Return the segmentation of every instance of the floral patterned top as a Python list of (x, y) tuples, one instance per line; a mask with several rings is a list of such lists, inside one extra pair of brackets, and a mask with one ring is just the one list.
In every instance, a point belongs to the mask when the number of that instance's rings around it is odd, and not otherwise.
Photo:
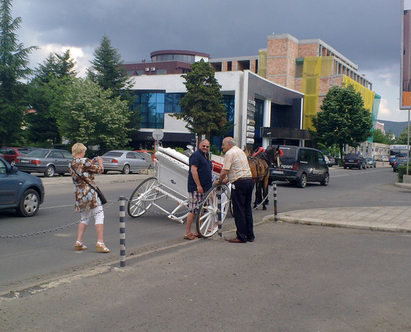
[(92, 185), (95, 186), (94, 175), (95, 173), (100, 174), (104, 171), (103, 170), (98, 163), (95, 163), (91, 160), (87, 158), (76, 158), (70, 163), (69, 167), (71, 176), (74, 184), (75, 202), (75, 212), (83, 212), (95, 208), (101, 204), (96, 191), (87, 184), (75, 173), (74, 173), (73, 169), (80, 175), (85, 179)]

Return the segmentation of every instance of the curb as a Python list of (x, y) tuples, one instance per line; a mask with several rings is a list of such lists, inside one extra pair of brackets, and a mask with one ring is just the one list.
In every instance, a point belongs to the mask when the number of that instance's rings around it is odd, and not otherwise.
[[(340, 228), (344, 228), (375, 231), (390, 232), (411, 233), (411, 225), (404, 227), (404, 225), (394, 225), (377, 223), (373, 224), (370, 222), (365, 221), (363, 222), (350, 222), (334, 221), (336, 222), (321, 220), (322, 219), (304, 218), (293, 217), (291, 216), (279, 215), (277, 218), (278, 222), (303, 225), (318, 226)], [(274, 222), (274, 215), (270, 215), (263, 218), (264, 223), (269, 221)]]

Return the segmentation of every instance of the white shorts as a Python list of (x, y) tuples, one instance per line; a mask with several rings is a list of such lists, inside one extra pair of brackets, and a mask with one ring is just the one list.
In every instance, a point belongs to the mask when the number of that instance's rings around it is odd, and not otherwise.
[(87, 211), (81, 212), (81, 223), (88, 225), (89, 222), (92, 216), (93, 216), (95, 220), (95, 224), (104, 224), (104, 211), (102, 206), (100, 205), (95, 208)]

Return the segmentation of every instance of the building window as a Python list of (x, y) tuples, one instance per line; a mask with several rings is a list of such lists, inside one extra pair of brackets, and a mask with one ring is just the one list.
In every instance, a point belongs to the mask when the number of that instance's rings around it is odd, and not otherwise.
[(140, 109), (141, 123), (141, 128), (160, 129), (164, 129), (164, 113), (181, 113), (181, 108), (179, 104), (181, 99), (185, 95), (182, 93), (170, 93), (168, 94), (163, 92), (135, 91), (135, 99), (132, 108), (133, 111)]
[(295, 77), (298, 78), (302, 78), (303, 74), (303, 67), (304, 59), (302, 58), (297, 58), (295, 63), (296, 63), (295, 73)]

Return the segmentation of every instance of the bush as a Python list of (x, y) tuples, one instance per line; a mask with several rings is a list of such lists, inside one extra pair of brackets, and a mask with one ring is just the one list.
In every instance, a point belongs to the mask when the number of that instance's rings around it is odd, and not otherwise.
[[(403, 165), (402, 165), (397, 168), (398, 172), (398, 182), (402, 183), (403, 181), (403, 177), (406, 173), (406, 171), (407, 165), (405, 164)], [(408, 175), (410, 175), (411, 173), (411, 163), (409, 163)]]

